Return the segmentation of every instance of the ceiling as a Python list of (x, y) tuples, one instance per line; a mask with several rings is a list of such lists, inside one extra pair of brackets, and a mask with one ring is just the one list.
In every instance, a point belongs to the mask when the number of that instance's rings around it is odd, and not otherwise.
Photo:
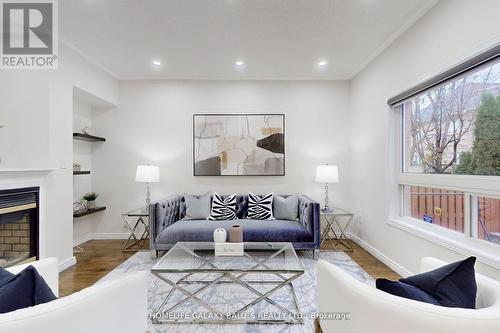
[[(61, 39), (84, 55), (120, 79), (349, 79), (358, 72), (399, 35), (435, 4), (435, 0), (196, 0), (59, 0), (59, 23)], [(235, 61), (244, 61), (242, 68), (236, 68)], [(327, 61), (323, 69), (317, 65), (321, 61)], [(153, 60), (161, 61), (161, 66), (152, 65)]]

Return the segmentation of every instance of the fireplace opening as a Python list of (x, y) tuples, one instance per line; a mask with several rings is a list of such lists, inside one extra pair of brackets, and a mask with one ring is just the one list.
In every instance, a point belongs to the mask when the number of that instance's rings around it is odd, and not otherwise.
[(25, 261), (38, 259), (39, 251), (38, 244), (39, 222), (39, 187), (32, 187), (16, 189), (0, 190), (0, 267), (9, 267)]

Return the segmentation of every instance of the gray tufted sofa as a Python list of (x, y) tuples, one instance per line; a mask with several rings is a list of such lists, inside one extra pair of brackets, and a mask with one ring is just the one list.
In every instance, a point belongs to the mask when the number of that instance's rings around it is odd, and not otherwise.
[(227, 230), (234, 224), (240, 224), (243, 228), (243, 240), (250, 242), (291, 242), (296, 250), (318, 250), (320, 246), (320, 204), (304, 195), (299, 195), (299, 219), (295, 221), (289, 220), (256, 220), (246, 219), (248, 204), (248, 195), (237, 195), (236, 220), (211, 221), (207, 220), (183, 220), (186, 213), (186, 203), (183, 195), (174, 195), (150, 205), (150, 248), (156, 251), (157, 256), (159, 251), (170, 249), (178, 241), (203, 242), (212, 242), (214, 229), (221, 227)]

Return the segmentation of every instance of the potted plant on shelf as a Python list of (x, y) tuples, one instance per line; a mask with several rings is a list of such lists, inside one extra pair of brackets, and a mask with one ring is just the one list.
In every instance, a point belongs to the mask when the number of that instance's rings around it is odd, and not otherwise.
[(87, 209), (93, 209), (96, 207), (95, 202), (99, 195), (98, 194), (94, 192), (89, 192), (91, 193), (88, 193), (83, 196), (83, 200), (85, 200), (87, 204)]

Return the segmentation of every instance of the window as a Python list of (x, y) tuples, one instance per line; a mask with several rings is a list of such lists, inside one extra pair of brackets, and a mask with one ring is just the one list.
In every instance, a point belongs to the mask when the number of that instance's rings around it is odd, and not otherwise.
[(500, 244), (500, 199), (497, 199), (488, 197), (484, 197), (480, 196), (482, 197), (477, 197), (477, 210), (472, 213), (476, 214), (477, 222), (477, 230), (475, 233), (476, 237), (493, 243)]
[(500, 175), (500, 136), (499, 131), (500, 113), (500, 61), (497, 60), (449, 81), (425, 91), (405, 101), (402, 106), (404, 133), (404, 172), (420, 173), (487, 175)]
[(422, 221), (431, 224), (437, 225), (443, 227), (462, 233), (464, 232), (464, 192), (446, 190), (427, 187), (415, 186), (408, 186), (404, 185), (404, 191), (405, 199), (404, 203), (405, 215)]
[(434, 83), (413, 88), (393, 99), (398, 103), (396, 109), (399, 143), (395, 150), (398, 189), (401, 200), (399, 211), (400, 220), (420, 228), (429, 234), (433, 234), (473, 242), (481, 241), (482, 246), (500, 246), (500, 52), (497, 57), (475, 66), (468, 66), (466, 71), (445, 80), (438, 80)]

